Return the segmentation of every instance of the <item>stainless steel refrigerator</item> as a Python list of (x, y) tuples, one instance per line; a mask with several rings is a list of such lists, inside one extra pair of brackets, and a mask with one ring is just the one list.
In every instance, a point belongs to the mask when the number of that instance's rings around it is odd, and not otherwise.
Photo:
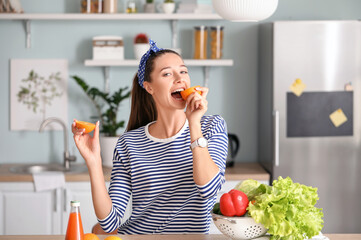
[(361, 23), (357, 21), (280, 21), (261, 24), (259, 30), (259, 120), (258, 137), (260, 162), (271, 175), (271, 179), (290, 176), (293, 181), (318, 188), (319, 200), (316, 206), (322, 208), (324, 213), (324, 224), (323, 233), (361, 233), (361, 227), (361, 82)]

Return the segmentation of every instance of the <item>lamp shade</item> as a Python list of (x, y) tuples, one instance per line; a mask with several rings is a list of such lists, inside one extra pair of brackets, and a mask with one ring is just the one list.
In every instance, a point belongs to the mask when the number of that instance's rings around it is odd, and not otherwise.
[(239, 21), (250, 21), (254, 22), (263, 20), (269, 17), (274, 13), (276, 9), (278, 4), (278, 0), (213, 0), (213, 6), (216, 12), (223, 18), (227, 20), (238, 22)]

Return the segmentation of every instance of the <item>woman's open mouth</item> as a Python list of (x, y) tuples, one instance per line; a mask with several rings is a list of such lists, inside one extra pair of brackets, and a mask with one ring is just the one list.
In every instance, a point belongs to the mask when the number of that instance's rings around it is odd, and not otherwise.
[(177, 89), (172, 92), (171, 95), (175, 100), (179, 101), (183, 101), (182, 97), (180, 93), (180, 92), (184, 90), (183, 88), (179, 88), (181, 89)]

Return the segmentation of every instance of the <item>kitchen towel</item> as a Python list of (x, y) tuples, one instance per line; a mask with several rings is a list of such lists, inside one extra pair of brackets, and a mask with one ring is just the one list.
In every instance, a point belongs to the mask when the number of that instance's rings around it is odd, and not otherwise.
[(35, 191), (38, 192), (42, 191), (51, 190), (61, 187), (65, 187), (65, 177), (63, 172), (44, 172), (40, 173), (34, 173), (33, 176), (35, 188)]

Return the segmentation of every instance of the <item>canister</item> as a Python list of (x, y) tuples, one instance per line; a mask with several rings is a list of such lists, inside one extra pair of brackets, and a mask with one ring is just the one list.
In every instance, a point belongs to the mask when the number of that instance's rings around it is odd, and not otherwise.
[(208, 36), (207, 27), (205, 26), (198, 26), (194, 27), (194, 59), (207, 59), (207, 40)]
[(81, 13), (102, 13), (103, 11), (103, 0), (81, 0)]
[(211, 45), (210, 43), (211, 51), (211, 59), (218, 59), (222, 58), (223, 40), (223, 31), (224, 27), (222, 26), (214, 26), (210, 28)]
[(93, 38), (93, 59), (96, 60), (124, 60), (124, 51), (123, 38), (119, 36), (97, 36)]
[(118, 9), (118, 3), (117, 5), (118, 1), (116, 0), (102, 0), (104, 1), (104, 5), (103, 12), (106, 13), (117, 13)]

